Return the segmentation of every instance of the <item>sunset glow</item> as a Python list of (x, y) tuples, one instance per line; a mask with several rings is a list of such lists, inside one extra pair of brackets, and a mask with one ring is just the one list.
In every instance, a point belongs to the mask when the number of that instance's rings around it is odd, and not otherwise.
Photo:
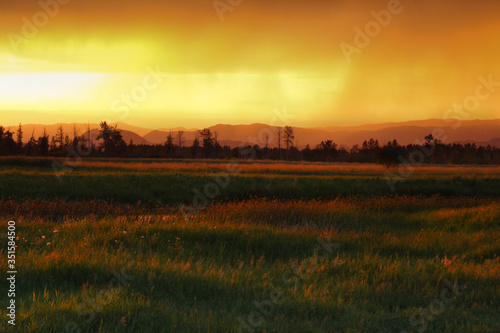
[[(243, 2), (229, 11), (216, 10), (211, 1), (196, 1), (188, 5), (175, 1), (158, 2), (108, 1), (104, 3), (48, 0), (38, 3), (21, 1), (2, 6), (2, 28), (6, 33), (0, 43), (0, 99), (3, 122), (7, 125), (22, 123), (45, 123), (110, 120), (126, 122), (148, 127), (202, 127), (220, 123), (247, 124), (259, 122), (270, 123), (272, 109), (286, 107), (294, 116), (291, 126), (327, 126), (442, 118), (448, 109), (474, 92), (478, 77), (492, 75), (500, 80), (499, 64), (500, 48), (496, 42), (500, 25), (493, 14), (500, 7), (496, 3), (483, 1), (472, 3), (445, 1), (406, 1), (310, 2), (306, 5), (292, 2)], [(472, 117), (482, 119), (497, 118), (500, 97), (498, 93), (483, 101)], [(152, 72), (158, 74), (155, 81), (148, 77)], [(144, 93), (144, 81), (150, 84)]]

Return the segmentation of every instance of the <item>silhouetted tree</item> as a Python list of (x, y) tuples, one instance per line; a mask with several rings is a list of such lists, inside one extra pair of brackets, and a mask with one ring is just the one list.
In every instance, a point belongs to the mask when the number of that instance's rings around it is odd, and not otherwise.
[(93, 141), (91, 137), (91, 130), (89, 122), (86, 126), (86, 139), (85, 146), (87, 154), (90, 155), (94, 148)]
[(21, 123), (19, 123), (19, 125), (18, 129), (16, 133), (16, 150), (17, 154), (22, 154), (23, 150), (23, 132)]
[(37, 142), (34, 136), (34, 132), (35, 130), (34, 127), (30, 138), (28, 142), (25, 147), (25, 154), (29, 156), (34, 156), (38, 155), (37, 148)]
[(5, 130), (1, 125), (0, 128), (0, 155), (5, 156), (11, 155), (16, 153), (16, 143), (13, 138), (13, 133), (8, 130)]
[(79, 130), (76, 125), (75, 123), (73, 126), (73, 134), (72, 143), (71, 145), (74, 151), (77, 151), (82, 140), (82, 137), (79, 136)]
[(205, 128), (198, 133), (202, 136), (203, 143), (203, 147), (204, 157), (206, 158), (210, 156), (211, 156), (211, 152), (214, 144), (214, 141), (212, 132), (207, 128)]
[(50, 151), (52, 152), (56, 150), (57, 149), (57, 145), (56, 141), (55, 136), (52, 136), (50, 139)]
[(292, 145), (293, 147), (293, 141), (295, 137), (294, 134), (293, 128), (289, 126), (285, 126), (284, 130), (284, 134), (283, 139), (285, 143), (286, 151), (286, 159), (288, 160), (289, 149)]
[(222, 148), (219, 143), (218, 141), (219, 131), (215, 131), (214, 129), (213, 135), (214, 141), (213, 139), (214, 153), (214, 157), (218, 157), (219, 153), (219, 152)]
[(100, 128), (99, 133), (97, 137), (98, 141), (100, 139), (104, 140), (100, 147), (104, 152), (105, 156), (111, 156), (120, 152), (122, 152), (126, 149), (126, 144), (123, 139), (121, 133), (117, 128), (117, 124), (115, 127), (108, 125), (106, 121), (100, 123)]
[(68, 134), (66, 134), (64, 138), (64, 147), (71, 147), (71, 140)]
[(39, 153), (43, 156), (47, 156), (49, 152), (49, 137), (47, 133), (45, 127), (41, 137), (38, 138), (37, 143), (37, 149)]
[(170, 131), (167, 137), (167, 139), (165, 143), (166, 155), (168, 157), (173, 157), (175, 152), (175, 146), (174, 144), (172, 132)]
[[(227, 146), (221, 147), (218, 142), (218, 133), (212, 133), (209, 128), (195, 133), (192, 147), (183, 147), (183, 132), (179, 130), (174, 138), (174, 133), (169, 133), (165, 144), (149, 145), (144, 144), (134, 145), (132, 141), (126, 145), (120, 132), (117, 128), (102, 121), (98, 135), (99, 149), (92, 155), (119, 156), (138, 158), (158, 158), (165, 157), (165, 146), (167, 146), (167, 156), (177, 156), (174, 152), (177, 142), (179, 150), (179, 156), (191, 157), (240, 158), (249, 158), (248, 152), (252, 152), (251, 157), (259, 159), (265, 158), (282, 159), (282, 144), (286, 146), (288, 160), (328, 161), (372, 163), (382, 163), (389, 167), (411, 160), (412, 153), (421, 151), (423, 157), (417, 163), (482, 164), (500, 164), (500, 148), (489, 145), (485, 147), (470, 143), (463, 144), (457, 143), (445, 144), (432, 135), (427, 135), (421, 143), (402, 146), (394, 139), (381, 147), (378, 141), (372, 138), (364, 141), (361, 145), (354, 145), (350, 151), (344, 146), (339, 147), (331, 140), (324, 140), (313, 149), (307, 145), (301, 151), (298, 147), (298, 142), (294, 141), (293, 130), (288, 127), (276, 129), (279, 142), (274, 135), (272, 129), (267, 133), (261, 133), (260, 141), (266, 144), (264, 151), (256, 144), (233, 148)], [(0, 155), (4, 156), (25, 153), (26, 155), (63, 156), (67, 155), (64, 145), (78, 148), (77, 152), (83, 157), (90, 156), (93, 149), (93, 139), (90, 132), (90, 125), (87, 125), (87, 133), (80, 136), (75, 125), (73, 129), (73, 141), (63, 130), (62, 125), (58, 126), (56, 135), (49, 138), (44, 127), (43, 135), (35, 140), (33, 131), (30, 138), (26, 144), (22, 143), (23, 152), (19, 148), (24, 133), (20, 124), (17, 134), (17, 140), (12, 139), (15, 134), (0, 126)], [(278, 147), (270, 149), (268, 146), (270, 137), (277, 142)], [(88, 155), (80, 153), (87, 151)]]
[(56, 144), (59, 143), (59, 148), (62, 148), (64, 145), (64, 132), (63, 127), (61, 124), (57, 129), (56, 134), (54, 139)]
[(388, 168), (393, 167), (401, 163), (400, 158), (402, 158), (405, 152), (403, 148), (398, 143), (396, 139), (392, 140), (394, 141), (389, 141), (385, 146), (380, 149), (379, 158), (380, 162), (382, 162)]
[(191, 149), (191, 153), (194, 158), (198, 157), (198, 152), (200, 144), (199, 139), (199, 135), (197, 131), (195, 134), (195, 135)]
[(337, 149), (337, 144), (335, 143), (331, 140), (325, 140), (327, 141), (322, 141), (318, 146), (317, 144), (316, 150), (321, 154), (323, 161), (331, 161), (336, 157)]
[(282, 134), (283, 128), (281, 127), (277, 127), (276, 130), (277, 138), (276, 136), (276, 141), (278, 148), (279, 156), (280, 160), (282, 159), (281, 144), (282, 138)]

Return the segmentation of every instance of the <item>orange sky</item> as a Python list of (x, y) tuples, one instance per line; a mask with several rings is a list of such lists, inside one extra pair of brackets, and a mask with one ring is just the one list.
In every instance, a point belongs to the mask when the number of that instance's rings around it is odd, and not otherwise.
[[(447, 109), (475, 93), (479, 75), (500, 83), (499, 1), (414, 0), (390, 1), (283, 1), (245, 0), (223, 13), (218, 13), (212, 1), (150, 0), (145, 1), (41, 0), (42, 6), (36, 1), (20, 0), (0, 4), (0, 27), (4, 33), (0, 43), (0, 124), (37, 123), (119, 121), (150, 128), (210, 126), (219, 123), (271, 123), (274, 109), (285, 109), (293, 116), (289, 124), (295, 126), (327, 126), (399, 121), (443, 117)], [(359, 48), (347, 59), (340, 45), (355, 45), (355, 27), (363, 29), (374, 20), (371, 11), (393, 10), (390, 20), (373, 33), (368, 46)], [(481, 119), (500, 118), (500, 85), (488, 98), (483, 100), (468, 117)], [(229, 6), (227, 1), (219, 1), (219, 6)]]

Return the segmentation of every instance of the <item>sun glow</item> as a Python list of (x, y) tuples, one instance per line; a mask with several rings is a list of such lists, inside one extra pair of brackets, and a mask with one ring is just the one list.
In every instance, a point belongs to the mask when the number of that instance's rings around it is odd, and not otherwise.
[(0, 74), (0, 98), (5, 106), (13, 108), (35, 108), (40, 106), (40, 103), (50, 102), (53, 107), (57, 107), (71, 103), (78, 103), (90, 98), (93, 91), (97, 86), (107, 78), (107, 74), (83, 73), (29, 73), (13, 74), (9, 73), (7, 74)]

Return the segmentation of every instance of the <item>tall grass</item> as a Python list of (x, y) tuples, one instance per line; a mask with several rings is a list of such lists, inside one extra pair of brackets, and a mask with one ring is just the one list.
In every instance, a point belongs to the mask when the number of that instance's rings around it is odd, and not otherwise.
[[(414, 175), (394, 193), (388, 192), (376, 169), (349, 171), (341, 169), (358, 166), (300, 165), (289, 169), (289, 164), (247, 165), (248, 170), (237, 175), (205, 209), (180, 211), (176, 203), (192, 203), (193, 188), (202, 188), (211, 178), (202, 174), (204, 169), (185, 163), (177, 171), (155, 166), (139, 170), (122, 166), (126, 161), (111, 162), (95, 161), (76, 169), (59, 183), (50, 169), (40, 166), (4, 167), (0, 176), (0, 218), (17, 222), (18, 315), (16, 328), (8, 328), (5, 305), (0, 308), (0, 332), (241, 332), (241, 320), (261, 318), (252, 330), (259, 332), (499, 332), (500, 280), (500, 204), (496, 173), (474, 171), (474, 176), (452, 169), (429, 170)], [(464, 286), (438, 314), (430, 315), (437, 300), (454, 285)], [(318, 238), (333, 245), (324, 260), (311, 261), (319, 245)], [(259, 314), (259, 306), (267, 305), (277, 290), (283, 300)], [(8, 239), (0, 238), (0, 255), (4, 257)], [(7, 290), (7, 280), (1, 279), (0, 290)], [(7, 271), (6, 260), (0, 260), (0, 270)], [(0, 233), (7, 231), (3, 222)]]
[[(458, 282), (468, 287), (438, 319), (429, 323), (428, 332), (494, 332), (500, 326), (495, 314), (500, 304), (498, 281), (499, 273), (500, 203), (488, 199), (391, 197), (380, 200), (353, 197), (326, 201), (285, 201), (260, 199), (213, 205), (186, 220), (177, 212), (163, 208), (147, 212), (140, 206), (118, 206), (101, 202), (91, 202), (86, 205), (61, 201), (21, 201), (16, 216), (18, 226), (20, 305), (18, 326), (25, 331), (60, 332), (70, 322), (75, 322), (83, 332), (129, 332), (140, 331), (163, 332), (190, 331), (237, 332), (239, 318), (256, 311), (253, 303), (267, 300), (274, 287), (286, 294), (286, 299), (256, 331), (370, 332), (411, 330), (410, 316), (431, 304), (445, 285), (445, 280)], [(318, 236), (340, 245), (331, 256), (296, 286), (291, 287), (282, 283), (282, 275), (314, 254)], [(76, 309), (83, 304), (93, 303), (104, 290), (110, 294), (110, 301), (102, 303), (102, 311), (94, 310), (95, 320), (89, 321)], [(109, 292), (109, 283), (113, 278), (113, 270), (132, 278)], [(2, 200), (0, 204), (4, 218), (11, 215), (13, 200)], [(38, 219), (30, 210), (40, 206), (49, 207)], [(105, 214), (86, 214), (85, 206), (97, 208)], [(73, 205), (80, 218), (73, 218), (68, 211)], [(7, 324), (2, 312), (2, 327)]]

